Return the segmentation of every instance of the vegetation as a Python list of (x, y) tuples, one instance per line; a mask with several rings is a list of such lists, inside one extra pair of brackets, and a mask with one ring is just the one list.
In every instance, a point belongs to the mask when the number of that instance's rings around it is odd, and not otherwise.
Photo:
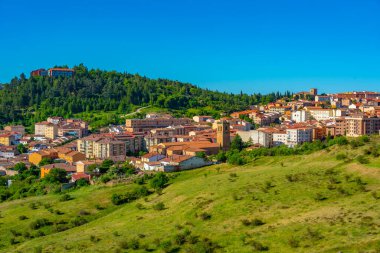
[[(73, 190), (68, 193), (72, 198), (68, 202), (59, 200), (64, 194), (49, 194), (22, 198), (0, 203), (0, 252), (31, 252), (35, 249), (40, 252), (106, 252), (144, 252), (148, 251), (167, 252), (352, 252), (375, 252), (379, 251), (380, 219), (378, 212), (380, 205), (380, 158), (366, 152), (377, 147), (379, 138), (371, 137), (363, 146), (353, 147), (347, 141), (314, 151), (297, 148), (299, 154), (288, 155), (287, 150), (273, 152), (274, 155), (261, 155), (243, 166), (220, 164), (190, 171), (166, 174), (169, 182), (161, 176), (136, 177), (141, 179), (119, 184), (98, 184)], [(115, 205), (111, 197), (116, 195), (138, 196), (131, 201)], [(166, 182), (158, 184), (160, 191), (154, 190), (153, 181)], [(361, 164), (358, 160), (358, 156), (364, 156), (368, 163)], [(338, 154), (345, 154), (346, 158), (338, 160)], [(147, 193), (146, 188), (150, 194), (139, 196), (138, 192)], [(106, 175), (115, 169), (111, 165)], [(269, 151), (255, 151), (264, 154)]]
[(13, 79), (0, 90), (0, 127), (8, 123), (19, 123), (30, 127), (36, 122), (44, 120), (50, 116), (79, 117), (90, 122), (91, 126), (96, 129), (109, 124), (124, 123), (124, 118), (119, 116), (134, 111), (137, 107), (148, 106), (170, 110), (177, 115), (184, 115), (188, 116), (209, 114), (219, 118), (221, 112), (230, 112), (243, 109), (252, 104), (272, 102), (285, 95), (289, 97), (292, 95), (288, 92), (283, 95), (279, 93), (272, 93), (267, 95), (255, 94), (251, 95), (243, 94), (231, 94), (207, 90), (190, 84), (162, 79), (153, 80), (136, 74), (120, 73), (114, 71), (88, 70), (84, 65), (74, 66), (75, 74), (73, 78), (27, 77), (23, 74), (18, 78)]

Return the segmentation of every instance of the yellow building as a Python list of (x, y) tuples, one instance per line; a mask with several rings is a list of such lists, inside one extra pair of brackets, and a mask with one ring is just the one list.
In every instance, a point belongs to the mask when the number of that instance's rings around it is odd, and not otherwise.
[(4, 134), (0, 135), (0, 144), (7, 146), (9, 146), (13, 144), (11, 143), (15, 140), (14, 135), (10, 134)]
[(58, 129), (57, 125), (53, 124), (49, 123), (51, 124), (46, 125), (45, 128), (45, 137), (52, 139), (55, 139), (58, 135)]
[(38, 165), (41, 161), (42, 159), (47, 158), (55, 159), (58, 158), (58, 153), (54, 150), (42, 150), (37, 152), (36, 152), (29, 155), (29, 162), (35, 165)]

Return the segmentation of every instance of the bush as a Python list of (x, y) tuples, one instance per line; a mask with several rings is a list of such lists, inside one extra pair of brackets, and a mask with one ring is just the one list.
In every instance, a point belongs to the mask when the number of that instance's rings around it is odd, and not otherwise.
[(368, 164), (369, 162), (369, 160), (362, 155), (360, 155), (355, 159), (361, 164)]
[(74, 218), (70, 221), (71, 225), (75, 227), (80, 226), (88, 222), (87, 221), (84, 217), (76, 217)]
[(59, 201), (63, 202), (68, 201), (73, 199), (71, 195), (70, 197), (70, 195), (66, 193), (62, 195), (61, 196), (59, 199)]
[(116, 193), (112, 195), (111, 200), (114, 205), (120, 205), (125, 203), (129, 203), (141, 197), (142, 197), (146, 196), (150, 194), (149, 190), (144, 186), (141, 186), (129, 192), (127, 192), (123, 194), (118, 194)]
[(52, 222), (45, 218), (40, 218), (42, 219), (38, 219), (30, 223), (30, 225), (29, 225), (31, 229), (36, 230), (42, 227), (49, 226), (53, 224)]
[(261, 243), (257, 241), (252, 241), (251, 244), (255, 250), (260, 251), (268, 251), (269, 249), (269, 247), (264, 245)]
[(205, 220), (203, 221), (211, 219), (212, 216), (210, 216), (212, 215), (206, 212), (204, 212), (200, 214), (200, 216), (201, 220)]
[(338, 154), (336, 156), (337, 161), (338, 160), (343, 160), (347, 158), (347, 155), (346, 155), (342, 153)]
[(327, 197), (323, 194), (321, 193), (317, 193), (314, 198), (316, 201), (322, 201), (327, 199)]
[(155, 174), (153, 178), (152, 178), (150, 182), (150, 186), (155, 189), (163, 189), (169, 181), (169, 180), (168, 176), (164, 173), (162, 172), (158, 172), (160, 173)]
[(153, 204), (153, 209), (156, 210), (164, 210), (165, 208), (165, 206), (163, 202), (160, 202), (158, 203), (154, 205)]

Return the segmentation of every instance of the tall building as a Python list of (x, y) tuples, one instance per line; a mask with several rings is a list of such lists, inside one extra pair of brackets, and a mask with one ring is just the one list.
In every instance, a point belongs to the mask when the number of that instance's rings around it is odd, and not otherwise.
[(352, 117), (345, 117), (347, 130), (346, 131), (346, 135), (351, 137), (355, 137), (363, 135), (377, 134), (379, 132), (380, 128), (380, 118), (375, 117), (357, 116), (353, 115)]
[(225, 151), (229, 149), (231, 140), (230, 139), (230, 126), (228, 121), (224, 120), (217, 122), (217, 142), (221, 148)]

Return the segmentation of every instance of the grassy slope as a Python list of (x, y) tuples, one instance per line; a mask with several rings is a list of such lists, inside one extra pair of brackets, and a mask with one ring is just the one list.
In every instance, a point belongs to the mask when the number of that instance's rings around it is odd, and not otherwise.
[[(253, 164), (237, 167), (221, 165), (180, 173), (164, 191), (162, 195), (151, 195), (146, 199), (116, 207), (109, 202), (113, 192), (120, 192), (134, 186), (122, 185), (111, 187), (89, 187), (73, 192), (74, 199), (67, 202), (58, 202), (59, 196), (51, 195), (3, 203), (0, 206), (2, 217), (0, 221), (0, 242), (3, 246), (0, 251), (5, 252), (33, 252), (36, 246), (41, 246), (44, 252), (118, 252), (121, 243), (140, 236), (139, 242), (157, 250), (156, 241), (170, 239), (187, 228), (195, 235), (209, 238), (223, 247), (220, 251), (229, 252), (252, 252), (254, 241), (269, 247), (269, 252), (370, 252), (380, 249), (380, 217), (379, 213), (380, 201), (372, 197), (372, 192), (377, 192), (380, 197), (380, 158), (371, 158), (370, 164), (362, 165), (352, 162), (336, 161), (335, 156), (342, 149), (337, 147), (329, 151), (322, 151), (307, 156), (273, 157), (260, 158)], [(87, 224), (66, 231), (24, 241), (22, 236), (17, 237), (21, 242), (15, 245), (10, 245), (9, 240), (12, 236), (10, 230), (36, 232), (29, 228), (29, 223), (39, 217), (46, 217), (52, 220), (69, 220), (71, 216), (76, 216), (81, 209), (92, 213), (87, 217), (93, 220)], [(51, 214), (42, 206), (33, 211), (29, 206), (29, 202), (49, 203), (66, 214), (61, 215)], [(242, 224), (241, 220), (257, 218), (267, 223), (261, 226), (247, 226)], [(161, 211), (152, 210), (152, 205), (161, 201), (165, 204), (166, 209)], [(196, 215), (206, 211), (212, 215), (210, 220), (202, 220)], [(361, 154), (364, 147), (354, 150), (344, 148), (349, 155)], [(293, 183), (286, 179), (286, 175), (296, 175)], [(107, 208), (100, 211), (94, 207), (98, 203)], [(20, 221), (18, 217), (24, 213), (29, 219)], [(139, 210), (135, 203), (141, 203), (146, 209)], [(321, 201), (315, 199), (316, 196), (328, 198)], [(181, 246), (183, 250), (191, 245), (186, 244)], [(367, 183), (364, 187), (358, 177)], [(89, 239), (94, 235), (99, 241)], [(218, 173), (215, 167), (222, 168)], [(200, 252), (198, 249), (189, 252)], [(175, 225), (183, 225), (182, 229)], [(236, 173), (236, 177), (230, 173)]]

